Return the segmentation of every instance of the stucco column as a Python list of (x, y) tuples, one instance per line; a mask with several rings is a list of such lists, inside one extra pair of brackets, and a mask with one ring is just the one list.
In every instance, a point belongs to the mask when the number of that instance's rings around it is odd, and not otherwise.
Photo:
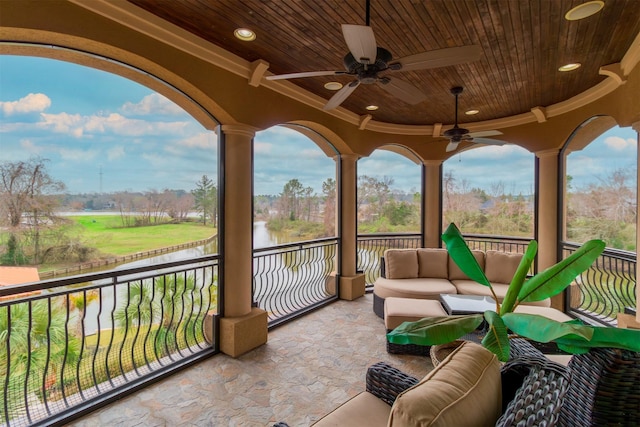
[[(627, 328), (640, 329), (640, 269), (636, 268), (636, 317), (630, 314), (618, 313), (617, 318), (618, 326)], [(640, 245), (640, 216), (636, 215), (636, 256)], [(635, 123), (631, 126), (637, 133), (637, 145), (640, 145), (640, 121)], [(638, 169), (636, 179), (636, 184), (640, 183), (640, 168)], [(640, 197), (640, 192), (637, 188), (636, 197), (636, 204)], [(640, 164), (640, 149), (637, 154), (637, 164)]]
[(245, 125), (222, 125), (223, 139), (221, 153), (222, 169), (224, 173), (223, 204), (223, 233), (224, 293), (224, 310), (223, 317), (220, 321), (220, 347), (223, 352), (235, 357), (267, 342), (267, 315), (265, 311), (252, 306), (253, 254), (252, 192), (253, 156), (252, 144), (256, 129)]
[[(537, 227), (538, 234), (537, 238), (538, 242), (538, 271), (542, 271), (558, 262), (557, 256), (558, 228), (558, 216), (559, 212), (558, 199), (558, 160), (559, 150), (553, 149), (536, 152), (535, 154), (539, 160), (539, 168), (537, 176), (538, 182), (538, 204)], [(562, 294), (552, 298), (552, 307), (563, 310), (564, 298)]]
[(357, 274), (357, 161), (359, 156), (352, 154), (343, 154), (339, 156), (340, 161), (337, 165), (340, 169), (338, 173), (341, 199), (339, 204), (340, 208), (338, 213), (340, 220), (339, 224), (341, 228), (340, 233), (341, 239), (340, 262), (340, 291), (339, 295), (341, 299), (353, 300), (365, 294), (365, 279), (364, 274)]
[(422, 195), (423, 205), (424, 224), (423, 235), (424, 246), (430, 248), (436, 248), (441, 246), (442, 222), (442, 178), (441, 171), (442, 161), (436, 160), (428, 160), (424, 162), (425, 167), (424, 180), (424, 194)]
[[(640, 215), (636, 215), (636, 327), (638, 327), (637, 323), (640, 323), (640, 283), (638, 271), (638, 248), (640, 248)], [(637, 150), (636, 159), (636, 182), (640, 182), (640, 166), (640, 150)], [(640, 145), (640, 122), (636, 122), (631, 126), (636, 132), (636, 139), (637, 143), (636, 146)], [(640, 191), (638, 191), (638, 187), (636, 184), (636, 207), (640, 198)]]

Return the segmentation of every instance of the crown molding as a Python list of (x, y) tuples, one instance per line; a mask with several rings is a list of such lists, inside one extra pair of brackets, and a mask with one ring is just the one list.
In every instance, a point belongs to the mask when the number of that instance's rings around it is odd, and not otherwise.
[[(254, 76), (255, 66), (247, 61), (172, 24), (124, 0), (67, 0), (78, 6), (91, 11), (169, 45), (230, 72), (243, 77), (253, 84), (257, 83)], [(628, 76), (640, 61), (640, 32), (620, 62), (620, 72), (612, 76), (609, 69), (605, 69), (606, 79), (595, 86), (569, 99), (553, 105), (535, 107), (543, 110), (547, 118), (562, 115), (592, 102), (612, 92), (620, 86), (620, 74)], [(362, 129), (387, 134), (432, 136), (451, 127), (437, 124), (438, 129), (431, 125), (403, 125), (369, 120), (362, 127), (362, 117), (343, 108), (339, 108), (323, 112)], [(267, 88), (318, 110), (323, 110), (326, 100), (284, 80), (267, 80), (263, 78), (259, 84)], [(467, 128), (472, 132), (506, 128), (540, 121), (540, 111), (535, 110), (513, 116), (479, 122), (463, 123), (459, 126)], [(268, 70), (264, 70), (264, 75), (269, 75)]]

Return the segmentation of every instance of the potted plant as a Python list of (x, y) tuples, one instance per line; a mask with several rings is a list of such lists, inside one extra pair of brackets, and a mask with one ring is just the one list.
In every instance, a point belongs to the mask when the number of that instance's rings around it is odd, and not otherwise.
[(490, 288), (496, 303), (496, 309), (477, 314), (429, 318), (425, 318), (415, 322), (406, 322), (387, 334), (389, 342), (397, 344), (437, 345), (451, 342), (477, 329), (484, 320), (487, 324), (487, 330), (481, 344), (495, 354), (501, 362), (509, 360), (509, 332), (542, 343), (555, 342), (560, 349), (572, 354), (582, 354), (594, 347), (613, 347), (639, 352), (640, 348), (640, 331), (618, 328), (589, 326), (576, 319), (562, 323), (539, 315), (514, 313), (514, 309), (521, 303), (539, 301), (560, 293), (581, 273), (589, 268), (606, 247), (602, 240), (592, 240), (584, 244), (570, 256), (542, 272), (526, 278), (537, 252), (537, 243), (534, 239), (528, 245), (502, 303), (499, 303), (492, 287), (455, 224), (451, 223), (442, 236), (450, 256), (463, 272), (473, 280)]

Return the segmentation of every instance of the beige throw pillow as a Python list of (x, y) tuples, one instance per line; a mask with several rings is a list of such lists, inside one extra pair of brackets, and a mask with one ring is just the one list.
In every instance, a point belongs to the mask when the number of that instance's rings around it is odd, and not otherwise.
[(384, 252), (385, 264), (385, 274), (387, 279), (393, 279), (418, 278), (418, 261), (416, 249), (389, 249)]
[(440, 427), (463, 426), (494, 426), (501, 413), (502, 398), (500, 364), (495, 355), (476, 343), (465, 342), (416, 385), (399, 395), (391, 410), (388, 427), (436, 426)]
[(523, 255), (518, 253), (502, 252), (491, 250), (486, 251), (485, 268), (485, 274), (488, 280), (492, 283), (510, 284), (511, 281), (518, 267)]
[(437, 278), (448, 279), (448, 253), (446, 249), (440, 248), (421, 248), (417, 250), (419, 269), (418, 277), (423, 278)]

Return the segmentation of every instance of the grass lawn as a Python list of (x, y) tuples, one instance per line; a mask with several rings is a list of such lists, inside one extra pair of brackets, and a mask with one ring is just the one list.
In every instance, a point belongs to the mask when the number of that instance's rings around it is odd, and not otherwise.
[(188, 222), (177, 224), (167, 224), (138, 227), (120, 228), (122, 223), (119, 215), (84, 215), (67, 217), (81, 226), (81, 235), (88, 245), (96, 248), (104, 255), (113, 255), (118, 256), (191, 242), (208, 238), (216, 234), (217, 229), (209, 225), (205, 226), (201, 223), (193, 222)]

